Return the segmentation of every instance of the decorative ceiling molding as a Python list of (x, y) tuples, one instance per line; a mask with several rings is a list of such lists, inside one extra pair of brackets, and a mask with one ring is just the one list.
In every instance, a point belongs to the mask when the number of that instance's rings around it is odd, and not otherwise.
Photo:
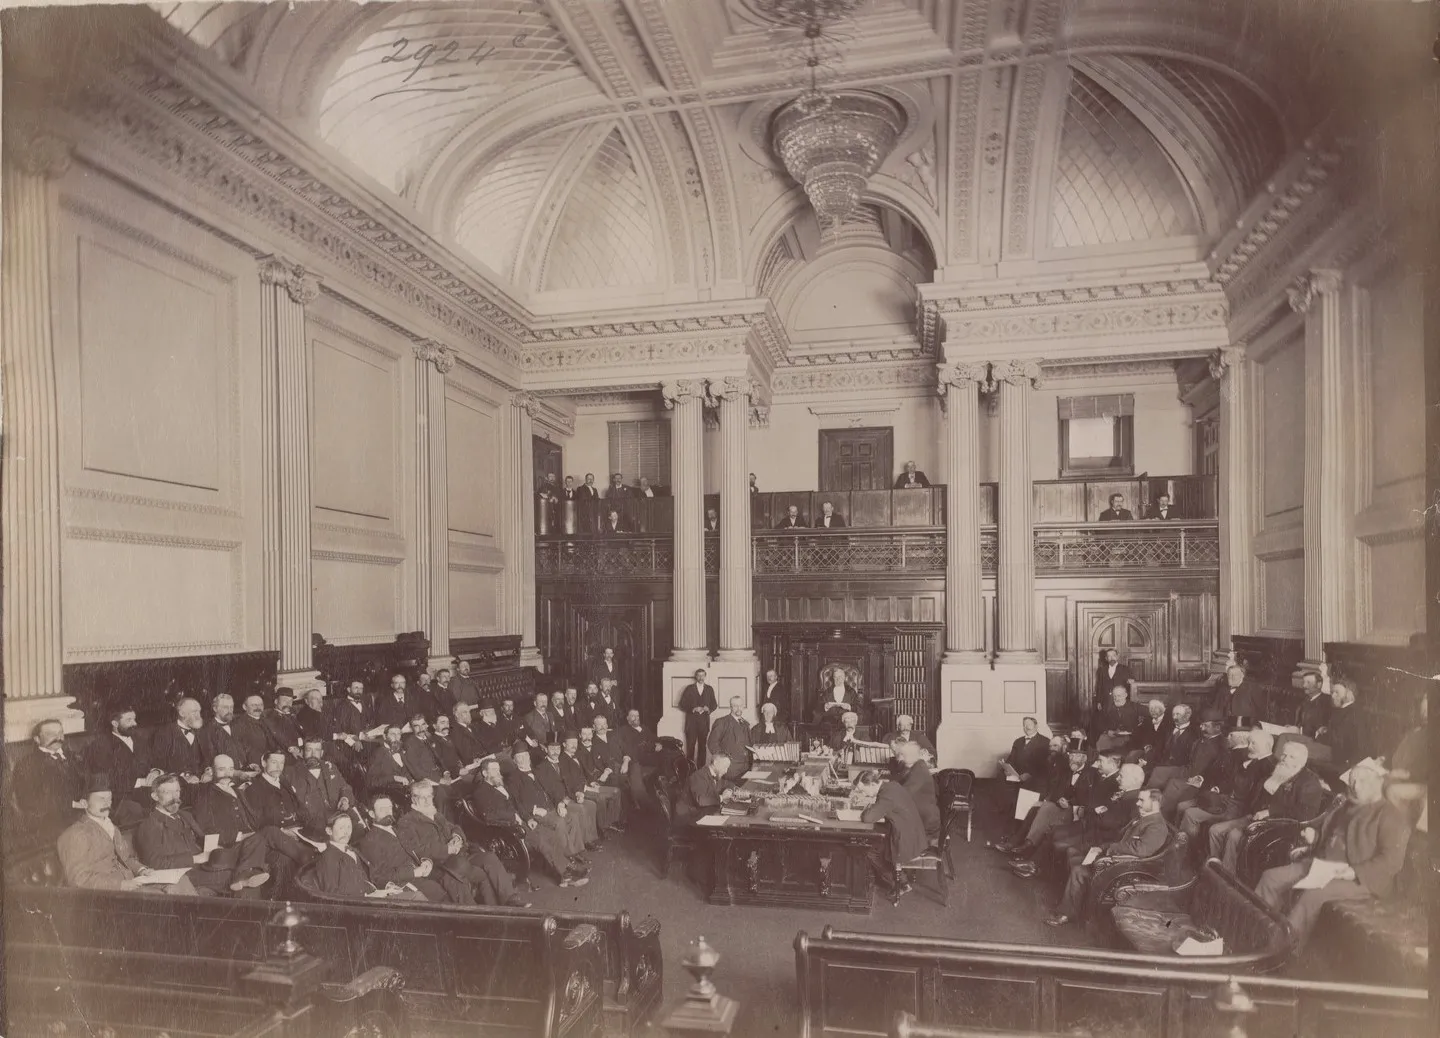
[(584, 344), (570, 343), (530, 347), (523, 354), (522, 369), (528, 374), (562, 373), (578, 380), (588, 372), (606, 381), (625, 375), (615, 369), (645, 368), (650, 365), (683, 366), (697, 361), (746, 356), (746, 334), (723, 336), (629, 340), (624, 338)]
[(1134, 359), (1128, 358), (1088, 359), (1084, 361), (1068, 362), (1063, 360), (1041, 362), (1047, 382), (1059, 380), (1089, 380), (1104, 381), (1118, 378), (1161, 377), (1174, 378), (1176, 358)]
[(877, 390), (933, 388), (936, 378), (934, 360), (898, 364), (868, 366), (860, 365), (832, 366), (821, 368), (786, 368), (775, 371), (771, 385), (775, 399), (819, 394), (862, 393)]
[(565, 398), (563, 403), (543, 396), (531, 397), (535, 405), (534, 421), (568, 437), (574, 434), (576, 422), (573, 399)]

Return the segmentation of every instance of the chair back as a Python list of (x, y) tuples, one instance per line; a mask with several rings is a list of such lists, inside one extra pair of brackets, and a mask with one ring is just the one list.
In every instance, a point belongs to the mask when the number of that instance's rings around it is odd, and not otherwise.
[(971, 769), (957, 768), (945, 768), (935, 773), (935, 778), (938, 796), (943, 806), (955, 806), (968, 805), (972, 796), (976, 775)]
[(1168, 885), (1179, 885), (1187, 881), (1194, 873), (1189, 854), (1189, 837), (1186, 833), (1172, 829), (1165, 845), (1155, 858), (1159, 880)]

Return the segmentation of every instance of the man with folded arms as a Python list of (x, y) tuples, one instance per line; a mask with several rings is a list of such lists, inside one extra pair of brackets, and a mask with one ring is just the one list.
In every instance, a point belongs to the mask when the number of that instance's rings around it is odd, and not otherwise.
[(1395, 890), (1395, 881), (1403, 865), (1411, 831), (1401, 811), (1384, 798), (1385, 767), (1369, 757), (1350, 768), (1348, 799), (1325, 815), (1317, 831), (1308, 827), (1301, 834), (1313, 848), (1313, 862), (1300, 861), (1264, 871), (1256, 887), (1256, 894), (1275, 910), (1285, 913), (1290, 894), (1304, 878), (1309, 886), (1289, 907), (1289, 920), (1297, 955), (1303, 951), (1325, 902), (1388, 897)]
[(518, 826), (528, 847), (548, 865), (562, 887), (582, 886), (589, 882), (584, 868), (572, 862), (566, 854), (563, 840), (555, 826), (541, 825), (546, 810), (541, 807), (542, 817), (535, 817), (536, 801), (530, 797), (523, 803), (505, 787), (499, 761), (490, 760), (481, 765), (480, 777), (471, 798), (477, 817), (488, 824), (502, 826)]
[(92, 777), (86, 794), (84, 814), (59, 835), (57, 850), (66, 883), (73, 887), (91, 890), (116, 890), (193, 895), (198, 893), (187, 877), (182, 876), (177, 882), (168, 884), (147, 884), (139, 881), (154, 872), (137, 858), (129, 840), (110, 819), (113, 796), (102, 773)]
[(265, 842), (250, 836), (227, 848), (205, 849), (205, 834), (191, 813), (181, 808), (181, 780), (172, 774), (156, 780), (151, 792), (155, 807), (136, 829), (135, 844), (139, 859), (151, 869), (189, 868), (187, 876), (197, 891), (214, 893), (226, 890), (247, 897), (260, 898), (259, 888), (269, 881), (270, 875), (265, 868)]
[(374, 797), (368, 807), (372, 823), (354, 843), (354, 848), (367, 867), (370, 880), (378, 886), (413, 887), (430, 902), (441, 903), (474, 904), (468, 885), (446, 872), (436, 870), (432, 860), (413, 856), (402, 843), (395, 829), (395, 816), (393, 800), (382, 792)]
[(513, 755), (515, 770), (509, 777), (507, 788), (514, 799), (522, 819), (535, 819), (541, 827), (555, 831), (570, 862), (586, 865), (583, 821), (579, 813), (569, 811), (564, 801), (552, 798), (533, 771), (530, 752), (525, 743), (517, 743)]
[(1094, 861), (1100, 857), (1137, 859), (1150, 857), (1162, 851), (1169, 836), (1169, 829), (1160, 812), (1160, 796), (1155, 789), (1138, 790), (1136, 802), (1136, 816), (1124, 829), (1115, 841), (1102, 847), (1094, 846), (1087, 850), (1073, 848), (1068, 856), (1069, 876), (1063, 896), (1055, 912), (1044, 920), (1048, 925), (1056, 927), (1063, 926), (1079, 916), (1094, 875)]
[(1250, 813), (1212, 825), (1208, 838), (1210, 857), (1219, 857), (1226, 868), (1235, 873), (1238, 865), (1238, 855), (1246, 827), (1252, 822), (1271, 818), (1307, 821), (1320, 816), (1329, 794), (1321, 778), (1308, 768), (1309, 750), (1303, 743), (1290, 742), (1283, 747), (1269, 776), (1251, 790), (1251, 796), (1246, 805)]
[(411, 810), (397, 821), (396, 832), (404, 848), (417, 859), (429, 859), (440, 869), (462, 881), (477, 897), (471, 901), (520, 907), (525, 903), (515, 894), (511, 879), (497, 857), (489, 850), (468, 846), (463, 833), (436, 809), (434, 783), (421, 778), (410, 786)]

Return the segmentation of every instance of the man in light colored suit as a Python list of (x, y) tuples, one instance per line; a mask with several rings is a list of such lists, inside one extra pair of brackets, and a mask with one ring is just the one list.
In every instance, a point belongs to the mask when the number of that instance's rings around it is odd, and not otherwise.
[(118, 890), (193, 895), (197, 892), (186, 876), (171, 884), (144, 884), (139, 881), (153, 872), (139, 861), (128, 838), (110, 820), (113, 795), (103, 776), (101, 781), (92, 782), (86, 795), (84, 814), (59, 836), (57, 849), (66, 882), (73, 887), (92, 890)]

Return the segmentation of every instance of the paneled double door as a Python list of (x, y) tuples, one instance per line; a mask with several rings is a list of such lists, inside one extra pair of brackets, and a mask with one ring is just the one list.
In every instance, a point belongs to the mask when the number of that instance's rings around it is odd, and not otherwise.
[(1129, 667), (1138, 683), (1173, 681), (1170, 604), (1168, 600), (1153, 601), (1099, 602), (1080, 602), (1076, 604), (1076, 645), (1084, 648), (1075, 663), (1078, 672), (1074, 675), (1082, 712), (1088, 707), (1092, 708), (1109, 690), (1095, 688), (1099, 660), (1103, 651), (1117, 649), (1120, 662)]

